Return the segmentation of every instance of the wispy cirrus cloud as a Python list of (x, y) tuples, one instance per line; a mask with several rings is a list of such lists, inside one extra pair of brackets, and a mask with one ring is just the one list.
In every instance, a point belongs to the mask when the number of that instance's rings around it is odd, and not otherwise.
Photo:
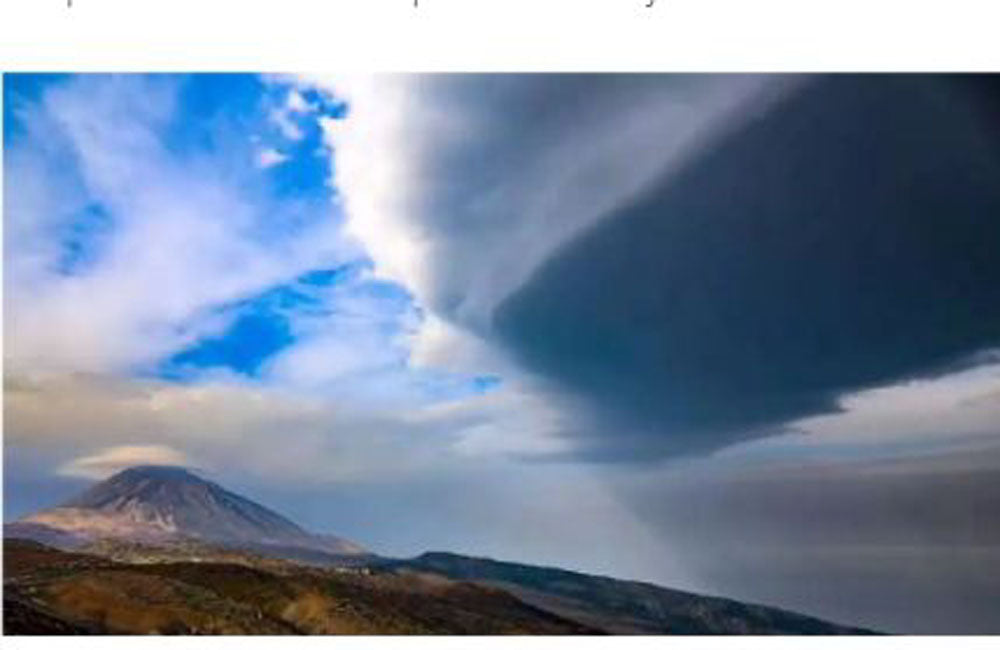
[[(170, 77), (84, 77), (38, 83), (37, 97), (17, 95), (18, 79), (12, 80), (11, 121), (15, 124), (7, 141), (7, 177), (11, 186), (31, 189), (9, 194), (6, 208), (8, 236), (5, 252), (8, 311), (5, 352), (9, 368), (125, 373), (220, 329), (213, 308), (288, 280), (316, 266), (350, 260), (361, 253), (340, 233), (332, 207), (327, 202), (319, 214), (302, 215), (300, 203), (273, 190), (259, 191), (269, 183), (253, 165), (251, 142), (226, 136), (223, 127), (200, 134), (178, 111), (186, 93), (199, 92), (181, 79)], [(65, 264), (68, 254), (87, 263)], [(223, 119), (214, 113), (204, 119)]]

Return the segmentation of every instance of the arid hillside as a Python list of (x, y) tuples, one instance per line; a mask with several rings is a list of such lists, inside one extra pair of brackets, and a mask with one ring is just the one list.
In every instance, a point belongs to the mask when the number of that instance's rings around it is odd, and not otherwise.
[(373, 572), (369, 569), (327, 569), (271, 564), (271, 571), (235, 563), (199, 562), (158, 562), (148, 557), (145, 563), (123, 563), (92, 555), (62, 552), (33, 542), (10, 539), (4, 540), (4, 633), (9, 634), (525, 634), (563, 634), (594, 633), (599, 631), (531, 606), (500, 590), (418, 573)]

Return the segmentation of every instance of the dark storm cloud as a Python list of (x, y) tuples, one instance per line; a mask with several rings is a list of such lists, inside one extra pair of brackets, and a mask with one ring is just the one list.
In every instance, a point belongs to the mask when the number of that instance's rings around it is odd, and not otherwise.
[(986, 79), (922, 76), (838, 76), (815, 78), (763, 116), (728, 137), (629, 205), (622, 207), (558, 251), (525, 284), (498, 307), (493, 318), (500, 338), (527, 366), (592, 404), (599, 424), (578, 435), (596, 458), (698, 452), (772, 432), (785, 421), (836, 409), (836, 395), (934, 370), (1000, 341), (1000, 141), (997, 137), (995, 82)]

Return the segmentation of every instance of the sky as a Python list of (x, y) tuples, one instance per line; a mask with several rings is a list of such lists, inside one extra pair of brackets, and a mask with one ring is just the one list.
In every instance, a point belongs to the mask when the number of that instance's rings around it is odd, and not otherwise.
[(4, 76), (4, 521), (47, 507), (126, 466), (151, 463), (189, 466), (317, 531), (347, 536), (382, 554), (403, 556), (443, 550), (572, 568), (770, 604), (893, 632), (1000, 632), (1000, 247), (1000, 82), (994, 77), (895, 75), (9, 75)]

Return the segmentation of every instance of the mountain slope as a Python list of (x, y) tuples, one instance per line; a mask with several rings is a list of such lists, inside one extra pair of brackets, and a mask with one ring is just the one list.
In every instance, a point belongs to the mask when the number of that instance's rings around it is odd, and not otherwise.
[(424, 554), (414, 559), (391, 562), (388, 566), (398, 571), (412, 571), (436, 574), (449, 578), (505, 589), (527, 603), (584, 624), (618, 634), (863, 634), (869, 631), (839, 625), (780, 609), (664, 588), (652, 584), (590, 575), (564, 570), (435, 552)]
[(501, 590), (441, 579), (431, 580), (408, 576), (372, 575), (366, 569), (326, 569), (289, 564), (276, 571), (219, 562), (124, 563), (82, 554), (61, 552), (29, 541), (7, 539), (4, 544), (4, 634), (16, 634), (430, 634), (579, 634), (599, 631), (532, 606)]
[(303, 554), (366, 555), (365, 549), (351, 542), (336, 537), (312, 534), (281, 515), (180, 467), (142, 466), (124, 470), (59, 506), (27, 516), (5, 528), (5, 535), (31, 539), (69, 549), (100, 539), (118, 539), (153, 543), (181, 539), (194, 539), (281, 553)]

